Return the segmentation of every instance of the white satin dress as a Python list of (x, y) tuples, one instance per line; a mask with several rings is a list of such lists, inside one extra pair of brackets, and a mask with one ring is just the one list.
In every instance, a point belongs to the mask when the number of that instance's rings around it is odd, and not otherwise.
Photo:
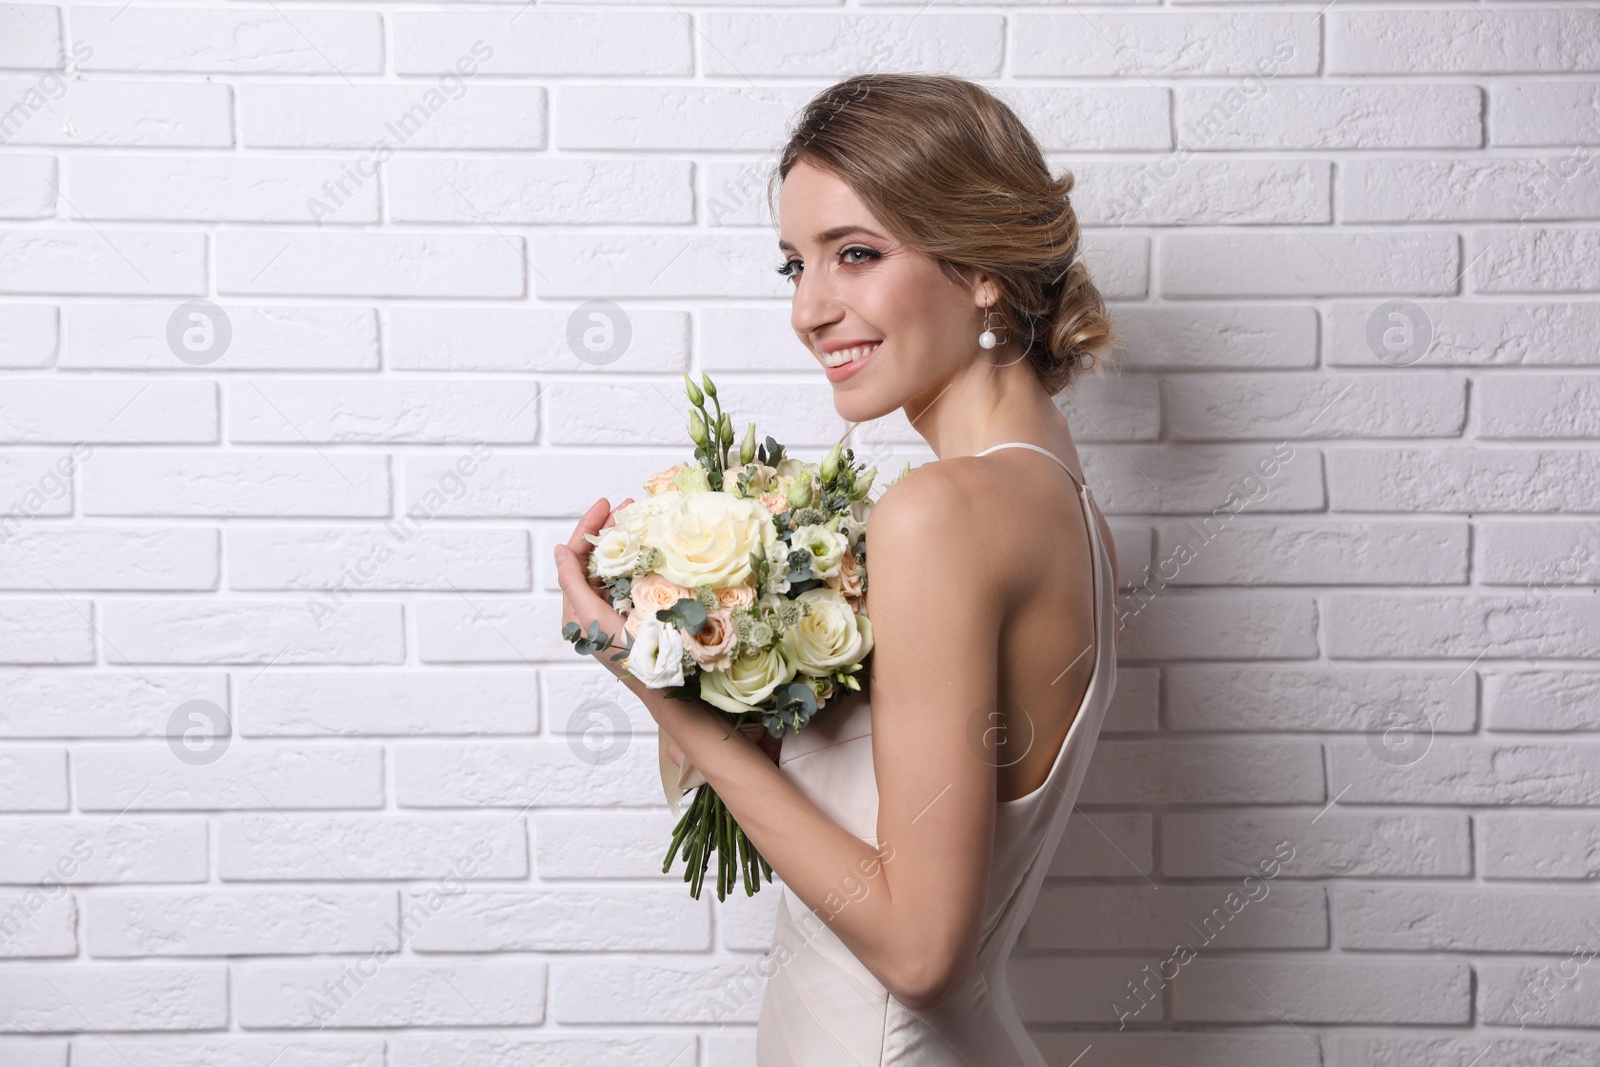
[[(1007, 960), (1033, 904), (1073, 807), (1115, 687), (1115, 579), (1098, 524), (1099, 506), (1058, 456), (1027, 442), (1004, 442), (977, 454), (1007, 447), (1027, 447), (1053, 458), (1077, 484), (1091, 538), (1095, 581), (1096, 660), (1085, 695), (1045, 782), (1031, 793), (997, 805), (993, 858), (977, 963), (960, 989), (929, 1012), (916, 1012), (898, 1003), (820, 918), (784, 890), (779, 900), (773, 950), (757, 1031), (757, 1067), (1047, 1067), (1014, 1008), (1006, 978)], [(875, 846), (878, 799), (872, 758), (870, 704), (864, 697), (783, 740), (778, 766), (809, 797), (858, 838)]]

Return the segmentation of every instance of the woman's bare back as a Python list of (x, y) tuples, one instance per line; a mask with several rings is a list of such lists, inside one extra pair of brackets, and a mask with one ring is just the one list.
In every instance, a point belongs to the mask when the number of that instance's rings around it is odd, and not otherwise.
[[(962, 468), (950, 472), (967, 481), (979, 522), (994, 549), (999, 585), (995, 593), (1008, 601), (997, 649), (998, 703), (990, 719), (995, 749), (997, 802), (1006, 803), (1039, 789), (1048, 776), (1085, 694), (1095, 662), (1093, 552), (1079, 489), (1056, 462), (1027, 448), (1003, 448), (981, 456), (960, 457)], [(1081, 483), (1083, 470), (1069, 439), (1067, 446), (1040, 444), (1059, 456)], [(1097, 517), (1103, 543), (1116, 571), (1116, 558), (1107, 524)]]

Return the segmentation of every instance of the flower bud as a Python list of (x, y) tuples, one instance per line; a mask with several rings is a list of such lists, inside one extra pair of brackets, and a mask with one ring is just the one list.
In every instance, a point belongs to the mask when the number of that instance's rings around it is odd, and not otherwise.
[(741, 465), (748, 465), (754, 460), (757, 448), (756, 439), (756, 422), (750, 422), (740, 449), (740, 459)]
[(831, 482), (837, 477), (841, 455), (841, 445), (836, 443), (822, 461), (820, 465), (820, 472), (823, 482)]
[(698, 411), (691, 411), (689, 433), (692, 442), (701, 449), (706, 449), (708, 442), (708, 437), (705, 423)]
[(717, 392), (713, 382), (705, 372), (702, 372), (702, 381), (705, 394), (713, 398), (717, 397)]
[(850, 497), (853, 501), (865, 498), (869, 492), (877, 473), (877, 469), (875, 466), (867, 469), (858, 476), (850, 492)]
[(797, 475), (787, 495), (787, 501), (792, 508), (808, 507), (812, 502), (812, 488), (811, 473), (808, 468), (804, 468)]
[(699, 406), (703, 404), (704, 398), (700, 390), (690, 378), (687, 374), (683, 374), (688, 397), (692, 405)]

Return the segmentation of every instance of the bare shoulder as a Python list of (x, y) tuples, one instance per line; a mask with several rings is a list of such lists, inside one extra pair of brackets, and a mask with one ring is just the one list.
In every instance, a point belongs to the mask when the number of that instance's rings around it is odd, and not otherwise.
[(932, 565), (960, 562), (962, 568), (983, 567), (992, 560), (992, 553), (980, 550), (989, 543), (988, 524), (981, 517), (986, 510), (980, 497), (992, 491), (972, 470), (961, 470), (959, 461), (945, 461), (916, 468), (889, 486), (868, 513), (867, 534), (869, 552), (889, 550), (908, 553), (919, 561)]
[(880, 497), (874, 510), (890, 504), (889, 514), (901, 519), (948, 517), (952, 514), (966, 515), (968, 527), (979, 526), (972, 511), (978, 505), (1004, 503), (1007, 498), (1005, 479), (995, 477), (993, 471), (985, 468), (980, 457), (955, 457), (917, 467), (890, 485)]
[[(991, 594), (1006, 600), (1032, 586), (1037, 574), (1033, 564), (1046, 549), (1040, 540), (1057, 537), (1061, 522), (1082, 525), (1082, 508), (1071, 492), (1041, 508), (1044, 498), (1058, 496), (1037, 470), (1022, 478), (1000, 475), (991, 457), (954, 457), (917, 468), (891, 485), (868, 514), (868, 549), (901, 548), (917, 542), (917, 553), (936, 552), (952, 565), (985, 582)], [(1102, 536), (1109, 546), (1109, 531), (1102, 521)], [(1053, 463), (1045, 476), (1060, 476)]]
[(943, 510), (954, 506), (959, 496), (960, 485), (945, 463), (932, 463), (913, 469), (888, 486), (875, 503), (869, 514), (869, 525), (876, 523), (886, 526), (899, 522), (907, 522), (920, 518), (938, 518)]

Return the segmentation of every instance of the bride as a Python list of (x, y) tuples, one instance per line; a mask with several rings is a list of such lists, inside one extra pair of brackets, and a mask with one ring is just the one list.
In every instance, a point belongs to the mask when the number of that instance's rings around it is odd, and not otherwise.
[[(1065, 420), (1053, 400), (1113, 342), (1104, 303), (1078, 258), (1079, 228), (1069, 200), (1073, 177), (1053, 178), (1034, 139), (1010, 108), (976, 83), (947, 76), (871, 74), (840, 81), (808, 103), (778, 163), (781, 272), (792, 283), (792, 329), (831, 383), (836, 411), (853, 424), (901, 410), (939, 458), (893, 483), (869, 512), (868, 603), (875, 641), (866, 690), (830, 704), (800, 733), (760, 744), (728, 729), (717, 711), (626, 681), (653, 714), (672, 762), (687, 761), (708, 780), (784, 884), (757, 1036), (757, 1067), (1044, 1065), (1012, 1005), (1004, 968), (1069, 816), (1115, 684), (1115, 553)], [(602, 529), (612, 508), (600, 499), (556, 553), (567, 616), (617, 633), (618, 619), (585, 578), (586, 536)]]

